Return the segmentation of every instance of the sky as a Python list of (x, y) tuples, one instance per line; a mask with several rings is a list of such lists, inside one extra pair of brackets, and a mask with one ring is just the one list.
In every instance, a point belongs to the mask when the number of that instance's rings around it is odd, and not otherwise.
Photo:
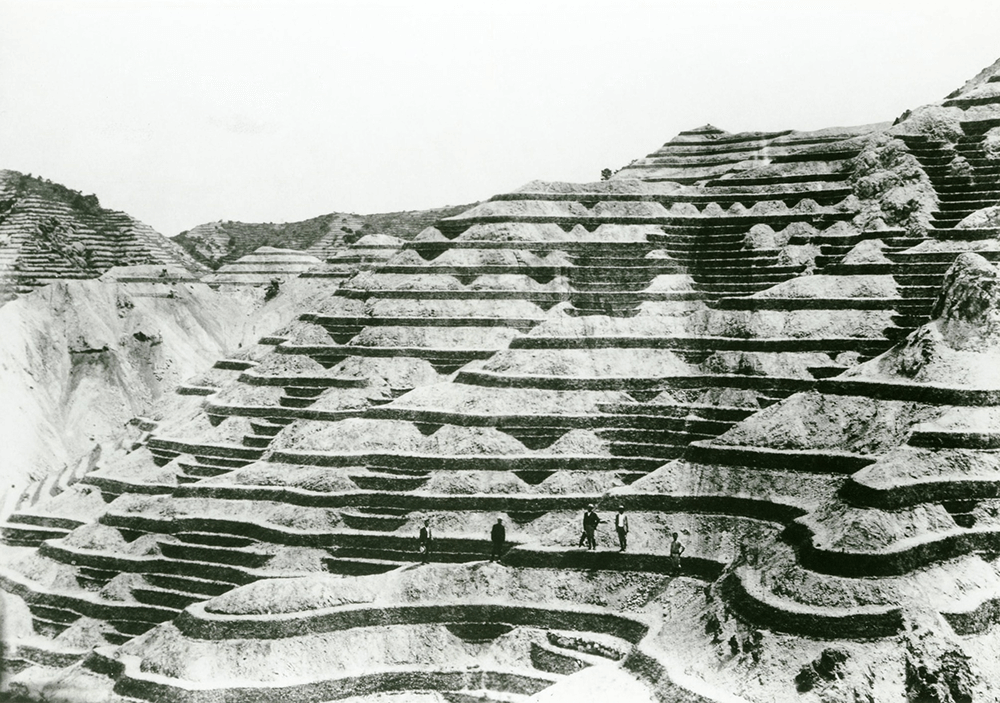
[(939, 100), (1000, 57), (1000, 3), (996, 0), (909, 0), (772, 0), (628, 1), (363, 1), (0, 0), (0, 166), (45, 177), (99, 197), (103, 206), (123, 210), (170, 236), (208, 221), (285, 222), (337, 211), (367, 213), (426, 208), (478, 201), (536, 179), (587, 182), (654, 150), (682, 130), (710, 123), (728, 131), (820, 128), (890, 121), (908, 108)]

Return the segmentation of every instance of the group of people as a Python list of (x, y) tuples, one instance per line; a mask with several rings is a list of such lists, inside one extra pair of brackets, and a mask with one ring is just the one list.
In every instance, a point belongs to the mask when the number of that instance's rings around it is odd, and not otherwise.
[[(586, 546), (588, 550), (597, 550), (596, 531), (597, 527), (602, 521), (595, 511), (596, 505), (590, 504), (583, 516), (583, 530), (578, 547)], [(619, 506), (618, 512), (615, 516), (614, 523), (620, 547), (619, 552), (626, 552), (629, 528), (628, 517), (624, 514), (624, 506)]]
[[(583, 528), (578, 547), (586, 546), (588, 551), (597, 551), (597, 527), (602, 521), (596, 511), (596, 505), (590, 504), (583, 516)], [(499, 561), (503, 554), (506, 541), (506, 528), (501, 517), (492, 527), (490, 536), (492, 547), (490, 558), (491, 562)], [(619, 544), (619, 552), (625, 552), (627, 548), (627, 541), (629, 530), (629, 522), (623, 506), (619, 506), (614, 519), (614, 524)], [(422, 556), (421, 561), (426, 564), (429, 560), (433, 541), (433, 534), (429, 519), (425, 519), (419, 533), (418, 548)], [(670, 564), (672, 572), (679, 573), (681, 569), (681, 556), (686, 549), (680, 541), (678, 533), (674, 532), (669, 549)]]
[[(582, 547), (586, 545), (588, 551), (597, 549), (596, 531), (597, 527), (602, 521), (596, 512), (596, 505), (590, 504), (583, 516), (583, 529), (578, 546)], [(614, 524), (619, 544), (619, 552), (625, 552), (627, 548), (627, 541), (629, 530), (629, 522), (623, 506), (619, 506), (614, 518)], [(680, 542), (678, 533), (674, 532), (669, 549), (671, 564), (673, 571), (679, 571), (681, 566), (681, 556), (685, 549), (684, 545)]]
[[(497, 519), (491, 530), (491, 537), (492, 549), (490, 557), (490, 562), (499, 561), (502, 556), (504, 547), (506, 542), (506, 528), (501, 517)], [(433, 541), (433, 533), (429, 519), (425, 519), (423, 525), (420, 529), (418, 539), (418, 550), (422, 557), (421, 559), (422, 563), (428, 563)]]

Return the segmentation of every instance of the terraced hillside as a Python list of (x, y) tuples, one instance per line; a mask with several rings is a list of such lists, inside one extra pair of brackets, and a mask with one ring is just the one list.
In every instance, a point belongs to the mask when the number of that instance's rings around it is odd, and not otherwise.
[(181, 268), (194, 275), (207, 270), (180, 247), (127, 214), (102, 208), (94, 195), (86, 196), (60, 185), (8, 170), (0, 170), (0, 303), (52, 281), (95, 278), (114, 266), (155, 265)]
[(408, 240), (439, 219), (463, 212), (470, 205), (461, 205), (417, 211), (409, 211), (364, 215), (336, 212), (294, 223), (249, 223), (226, 221), (207, 223), (181, 233), (172, 239), (200, 262), (213, 269), (232, 263), (262, 247), (298, 250), (323, 259), (339, 254), (346, 247), (369, 235), (384, 235)]
[(275, 280), (281, 282), (318, 267), (323, 263), (319, 259), (299, 251), (269, 247), (261, 247), (252, 253), (239, 258), (235, 262), (221, 266), (216, 272), (207, 275), (202, 280), (211, 285), (265, 285)]
[[(24, 508), (67, 487), (122, 443), (128, 448), (141, 434), (137, 419), (181, 411), (173, 393), (179, 384), (194, 382), (214, 360), (254, 342), (262, 333), (294, 317), (298, 308), (320, 291), (297, 281), (282, 282), (277, 295), (267, 296), (264, 287), (230, 286), (216, 290), (196, 280), (184, 269), (159, 266), (114, 267), (96, 280), (58, 282), (24, 295), (0, 308), (0, 462), (4, 467), (4, 483), (0, 485), (0, 522), (19, 501)], [(193, 412), (200, 399), (188, 398)]]
[[(730, 133), (708, 126), (685, 132), (604, 183), (532, 183), (435, 223), (407, 243), (369, 239), (366, 269), (345, 280), (334, 260), (299, 279), (330, 291), (291, 323), (223, 361), (187, 392), (205, 395), (198, 412), (167, 413), (134, 448), (87, 473), (73, 489), (9, 518), (0, 574), (8, 616), (9, 691), (30, 700), (65, 700), (85, 689), (92, 700), (544, 700), (602, 690), (658, 701), (948, 701), (997, 699), (997, 604), (1000, 600), (997, 500), (1000, 208), (1000, 61), (943, 102), (913, 110), (892, 124), (812, 132)], [(594, 503), (603, 517), (596, 552), (580, 548), (580, 513)], [(507, 528), (501, 563), (488, 562), (490, 529), (500, 518)], [(620, 505), (631, 522), (627, 548), (620, 549), (610, 521)], [(427, 523), (434, 533), (428, 550), (417, 550), (417, 531)], [(672, 532), (686, 549), (673, 559)]]

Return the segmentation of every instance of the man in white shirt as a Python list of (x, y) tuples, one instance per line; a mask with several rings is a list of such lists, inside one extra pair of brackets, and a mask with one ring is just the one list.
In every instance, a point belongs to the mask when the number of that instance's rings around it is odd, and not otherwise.
[(628, 522), (628, 518), (624, 513), (624, 507), (619, 505), (618, 512), (615, 517), (615, 526), (620, 546), (620, 552), (624, 552), (626, 550), (627, 542), (627, 536), (629, 529)]

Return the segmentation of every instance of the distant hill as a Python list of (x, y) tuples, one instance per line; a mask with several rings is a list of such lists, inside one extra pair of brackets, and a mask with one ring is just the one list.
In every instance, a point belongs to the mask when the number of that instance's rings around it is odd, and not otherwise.
[(475, 204), (468, 204), (424, 210), (363, 215), (335, 212), (294, 223), (248, 223), (229, 221), (221, 221), (203, 224), (179, 234), (172, 240), (182, 246), (199, 262), (214, 269), (233, 262), (263, 246), (304, 251), (323, 259), (335, 254), (344, 247), (369, 234), (386, 234), (408, 241), (422, 230), (441, 219), (455, 215), (471, 208)]
[(193, 273), (203, 273), (206, 269), (181, 247), (143, 223), (125, 213), (101, 208), (98, 198), (43, 179), (10, 170), (0, 170), (0, 303), (39, 286), (56, 280), (95, 278), (114, 266), (149, 265), (179, 266)]

